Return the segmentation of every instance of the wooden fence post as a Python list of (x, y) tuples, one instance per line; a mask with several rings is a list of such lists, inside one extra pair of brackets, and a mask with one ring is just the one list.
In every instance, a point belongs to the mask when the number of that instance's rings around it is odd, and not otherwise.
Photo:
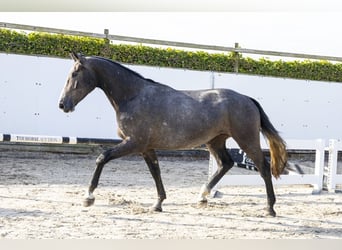
[[(237, 73), (239, 72), (239, 56), (240, 56), (238, 52), (233, 52), (234, 54), (234, 60), (235, 58), (234, 63), (234, 72)], [(236, 49), (239, 48), (239, 43), (235, 43), (235, 47)]]
[(104, 48), (102, 52), (103, 54), (103, 56), (109, 57), (110, 45), (109, 33), (109, 29), (104, 29), (104, 31), (105, 39), (104, 37), (105, 43)]

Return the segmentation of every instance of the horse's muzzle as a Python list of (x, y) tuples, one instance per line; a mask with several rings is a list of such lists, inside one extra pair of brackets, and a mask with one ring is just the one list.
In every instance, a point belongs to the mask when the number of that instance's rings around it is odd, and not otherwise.
[(63, 110), (66, 113), (74, 111), (74, 106), (70, 101), (68, 102), (64, 100), (61, 100), (59, 103), (59, 108)]

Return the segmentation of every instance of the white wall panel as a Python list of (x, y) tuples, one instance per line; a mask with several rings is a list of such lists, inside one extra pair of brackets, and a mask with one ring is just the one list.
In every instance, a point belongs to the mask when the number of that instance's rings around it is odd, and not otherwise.
[[(0, 133), (13, 134), (26, 134), (72, 136), (94, 138), (119, 138), (117, 135), (117, 125), (114, 110), (104, 94), (101, 90), (97, 89), (88, 95), (76, 108), (75, 112), (66, 114), (61, 111), (58, 107), (59, 96), (64, 85), (68, 74), (74, 62), (70, 59), (62, 59), (43, 57), (14, 55), (10, 54), (0, 54)], [(144, 76), (179, 89), (210, 88), (209, 74), (205, 72), (193, 72), (163, 68), (129, 65), (127, 66), (140, 73)]]
[(116, 133), (114, 114), (113, 110), (103, 93), (100, 91), (95, 91), (76, 107), (76, 112), (68, 114), (63, 113), (58, 107), (59, 97), (73, 62), (69, 60), (42, 57), (10, 55), (0, 54), (0, 133), (7, 133), (68, 136), (89, 137), (112, 138)]
[(250, 96), (258, 100), (274, 125), (281, 133), (284, 138), (297, 139), (314, 139), (321, 138), (325, 139), (334, 138), (342, 138), (342, 132), (339, 124), (342, 120), (342, 113), (339, 111), (342, 106), (342, 84), (338, 83), (332, 83), (278, 78), (254, 76), (230, 74), (215, 74), (215, 87), (220, 88), (230, 88)]
[[(117, 138), (116, 129), (115, 113), (102, 91), (96, 90), (84, 99), (76, 108), (75, 112), (67, 114), (58, 109), (58, 100), (70, 69), (73, 64), (73, 60), (43, 57), (0, 54), (0, 133), (13, 134), (25, 134), (70, 136), (94, 138)], [(259, 101), (275, 126), (285, 138), (296, 139), (314, 139), (319, 138), (328, 139), (332, 138), (342, 139), (340, 125), (342, 114), (339, 110), (342, 106), (342, 84), (255, 76), (192, 71), (188, 70), (130, 65), (127, 66), (146, 77), (171, 86), (177, 89), (206, 89), (211, 88), (213, 78), (216, 88), (230, 88), (255, 98)]]

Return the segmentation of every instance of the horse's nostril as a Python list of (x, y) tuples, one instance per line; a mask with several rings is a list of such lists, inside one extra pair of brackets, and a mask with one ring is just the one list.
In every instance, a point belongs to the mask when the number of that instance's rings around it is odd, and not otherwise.
[(59, 107), (60, 109), (64, 109), (64, 105), (61, 101), (61, 103), (59, 103)]

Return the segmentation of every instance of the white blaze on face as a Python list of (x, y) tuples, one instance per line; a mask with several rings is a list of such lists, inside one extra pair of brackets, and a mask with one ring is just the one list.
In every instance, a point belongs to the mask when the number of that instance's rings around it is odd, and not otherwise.
[(66, 92), (69, 84), (68, 84), (70, 80), (72, 72), (74, 71), (74, 67), (72, 67), (69, 73), (63, 88), (61, 92), (58, 101), (59, 99), (59, 103), (64, 99), (65, 95)]

